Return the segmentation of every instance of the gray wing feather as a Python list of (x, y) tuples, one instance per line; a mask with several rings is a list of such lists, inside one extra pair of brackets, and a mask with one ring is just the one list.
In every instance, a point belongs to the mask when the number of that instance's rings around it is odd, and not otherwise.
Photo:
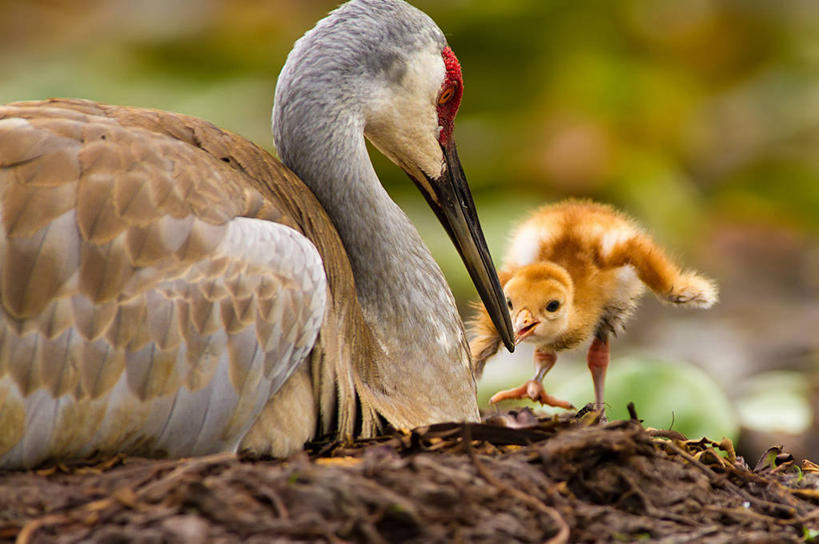
[[(0, 437), (0, 446), (8, 445), (0, 458), (1, 467), (32, 466), (50, 457), (86, 456), (95, 452), (123, 451), (148, 455), (186, 456), (234, 450), (265, 404), (308, 355), (317, 335), (326, 305), (326, 284), (321, 259), (310, 241), (286, 226), (258, 219), (235, 218), (228, 222), (221, 241), (207, 257), (186, 266), (160, 266), (139, 270), (140, 279), (115, 302), (96, 305), (81, 294), (66, 292), (76, 301), (72, 318), (59, 338), (65, 348), (50, 353), (63, 355), (62, 362), (48, 361), (62, 373), (82, 374), (74, 388), (55, 390), (37, 376), (0, 373), (0, 411), (22, 406), (25, 413), (18, 439)], [(37, 327), (3, 327), (4, 350), (31, 353), (29, 374), (39, 370), (37, 351), (47, 338)], [(127, 344), (118, 345), (111, 327), (134, 329)], [(132, 310), (142, 304), (144, 312)], [(14, 434), (13, 428), (0, 432)]]
[[(167, 113), (106, 106), (84, 101), (53, 101), (0, 106), (0, 467), (32, 466), (44, 460), (118, 451), (147, 455), (187, 455), (234, 449), (268, 399), (274, 395), (309, 353), (321, 324), (328, 291), (320, 256), (308, 239), (283, 225), (300, 226), (290, 212), (318, 206), (303, 186), (277, 161), (245, 140), (198, 120)], [(327, 251), (328, 242), (312, 231), (313, 239)], [(335, 240), (332, 228), (318, 231)]]

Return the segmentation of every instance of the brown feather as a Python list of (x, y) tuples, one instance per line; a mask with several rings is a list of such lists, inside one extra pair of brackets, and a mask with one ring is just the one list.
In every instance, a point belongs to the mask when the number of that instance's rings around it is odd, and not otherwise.
[[(60, 145), (54, 147), (58, 149), (68, 149), (75, 146), (79, 147), (83, 139), (84, 124), (78, 122), (74, 119), (66, 119), (54, 118), (42, 119), (36, 118), (29, 121), (32, 126), (36, 129), (56, 136), (62, 138)], [(74, 154), (76, 158), (76, 152), (80, 149), (75, 149)]]
[(206, 279), (198, 283), (197, 287), (199, 291), (206, 300), (213, 302), (222, 300), (230, 296), (224, 285), (222, 278), (217, 276), (211, 279)]
[(54, 298), (49, 304), (44, 311), (39, 314), (35, 321), (37, 325), (36, 330), (46, 338), (51, 339), (63, 333), (69, 327), (73, 324), (73, 316), (70, 301), (65, 298)]
[(51, 449), (55, 458), (62, 458), (76, 456), (77, 444), (85, 445), (90, 443), (101, 427), (106, 411), (106, 405), (86, 397), (75, 403), (62, 403), (60, 408), (59, 417), (54, 426), (54, 433), (51, 444)]
[(149, 343), (137, 351), (129, 351), (126, 355), (126, 369), (129, 388), (140, 400), (145, 400), (172, 393), (178, 388), (181, 382), (177, 366), (179, 347), (170, 348), (165, 350), (158, 349), (155, 344)]
[(174, 255), (184, 262), (198, 261), (206, 258), (219, 244), (222, 240), (224, 236), (226, 228), (224, 225), (212, 225), (200, 220), (196, 220), (191, 227), (190, 233), (185, 241), (181, 245)]
[(72, 297), (70, 301), (74, 325), (79, 333), (88, 341), (94, 341), (104, 333), (110, 327), (116, 316), (118, 307), (116, 303), (111, 301), (103, 304), (95, 304), (90, 300), (81, 294), (77, 294)]
[[(149, 323), (146, 317), (148, 309), (145, 303), (145, 295), (143, 294), (136, 297), (121, 309), (127, 314), (133, 311), (133, 319), (129, 319), (126, 334), (129, 338), (125, 350), (128, 353), (134, 352), (143, 349), (145, 345), (151, 341), (151, 337)], [(118, 347), (119, 343), (106, 334), (106, 338), (113, 345)], [(117, 318), (108, 330), (108, 334), (114, 334), (115, 330), (113, 326)], [(127, 328), (120, 326), (115, 331), (124, 330)], [(181, 320), (184, 315), (180, 309), (179, 319)], [(184, 331), (183, 323), (180, 323), (180, 329)], [(132, 317), (126, 315), (125, 318)]]
[(50, 228), (46, 227), (31, 237), (8, 239), (3, 262), (3, 272), (1, 289), (4, 306), (15, 318), (26, 318), (34, 316), (41, 312), (60, 286), (61, 282), (76, 262), (76, 254), (68, 249), (67, 262), (59, 262), (56, 255), (42, 250), (52, 249), (61, 233), (56, 229), (52, 236), (48, 236)]
[(220, 301), (220, 315), (223, 328), (230, 334), (236, 334), (254, 321), (255, 315), (255, 305), (252, 297), (248, 297), (242, 301), (238, 301), (229, 296)]
[(39, 368), (40, 357), (38, 352), (41, 348), (39, 335), (25, 335), (17, 341), (3, 346), (3, 357), (6, 362), (6, 368), (17, 384), (23, 396), (27, 396), (41, 386), (41, 372)]
[(225, 287), (234, 299), (246, 299), (252, 295), (258, 286), (259, 282), (258, 276), (254, 274), (249, 274), (246, 270), (236, 269), (236, 274), (231, 276), (231, 269), (226, 272), (227, 281), (223, 282)]
[(25, 184), (14, 181), (15, 168), (9, 169), (0, 169), (0, 183), (3, 187), (2, 222), (7, 237), (30, 237), (50, 223), (49, 222), (71, 210), (75, 206), (76, 183), (67, 183), (50, 187), (38, 187), (33, 184)]
[(79, 291), (95, 302), (106, 302), (118, 297), (123, 291), (134, 270), (129, 258), (125, 245), (120, 238), (101, 245), (90, 243), (84, 243), (81, 249), (79, 277)]
[(6, 168), (30, 161), (43, 154), (45, 146), (44, 141), (48, 136), (39, 131), (28, 122), (18, 118), (12, 113), (0, 112), (0, 120), (5, 120), (0, 125), (0, 167)]
[(55, 398), (70, 392), (78, 385), (79, 376), (76, 362), (79, 356), (78, 343), (73, 341), (73, 331), (66, 331), (56, 338), (43, 341), (43, 348), (40, 355), (40, 382), (44, 384)]
[(110, 325), (105, 332), (105, 339), (116, 349), (122, 349), (130, 343), (137, 335), (140, 328), (140, 324), (144, 322), (146, 318), (147, 310), (144, 297), (139, 297), (121, 304), (117, 308), (116, 315)]
[(6, 324), (0, 321), (0, 378), (4, 377), (8, 371), (7, 364), (7, 356), (11, 341), (7, 341), (7, 338), (11, 339), (12, 332), (10, 332)]
[(206, 336), (197, 335), (187, 343), (186, 361), (186, 373), (184, 377), (184, 385), (194, 391), (204, 387), (210, 382), (216, 369), (218, 361), (225, 351), (227, 339), (224, 331), (218, 330), (213, 334)]
[(117, 175), (112, 196), (113, 208), (117, 216), (130, 225), (143, 226), (150, 225), (160, 218), (163, 214), (156, 206), (151, 197), (151, 190), (147, 181), (150, 172), (137, 172), (130, 170)]
[[(34, 236), (32, 240), (39, 240), (39, 245), (34, 254), (32, 245), (24, 244), (31, 252), (24, 257), (19, 254), (10, 258), (21, 259), (23, 263), (30, 258), (32, 263), (26, 277), (17, 278), (18, 286), (21, 292), (23, 304), (19, 309), (19, 317), (29, 317), (39, 314), (56, 294), (77, 271), (80, 257), (80, 240), (74, 225), (74, 212), (69, 212), (54, 220), (42, 232), (44, 237)], [(15, 239), (10, 241), (9, 247), (16, 245), (23, 240)]]
[(11, 392), (11, 385), (6, 385), (0, 384), (0, 430), (0, 457), (14, 447), (24, 435), (25, 423), (25, 409), (23, 403), (14, 397)]
[(227, 346), (230, 361), (229, 370), (230, 381), (237, 393), (243, 390), (248, 382), (258, 381), (262, 373), (262, 365), (255, 365), (256, 376), (251, 378), (250, 373), (254, 371), (254, 361), (264, 356), (255, 340), (255, 335), (252, 327), (246, 327), (235, 334), (228, 334)]
[(108, 243), (120, 234), (127, 226), (126, 222), (117, 216), (111, 204), (110, 199), (115, 175), (102, 173), (104, 174), (87, 174), (82, 177), (79, 184), (77, 195), (77, 222), (84, 239), (96, 245), (102, 245)]
[(149, 266), (168, 256), (169, 250), (164, 244), (159, 232), (157, 222), (143, 227), (136, 226), (129, 228), (126, 232), (124, 244), (125, 250), (130, 264), (136, 267), (144, 267)]
[(195, 296), (188, 308), (189, 308), (189, 314), (190, 322), (194, 327), (197, 334), (204, 335), (211, 334), (221, 328), (219, 306), (200, 295), (201, 296)]
[(92, 399), (99, 398), (111, 390), (120, 378), (125, 366), (125, 353), (115, 349), (103, 338), (84, 344), (78, 366), (80, 375), (80, 384), (84, 392)]
[(151, 291), (146, 294), (146, 313), (151, 341), (160, 349), (176, 348), (182, 341), (182, 334), (180, 328), (178, 302), (174, 300), (170, 300), (155, 292)]
[(17, 183), (38, 187), (59, 187), (68, 182), (72, 183), (79, 177), (80, 169), (77, 153), (79, 146), (73, 143), (69, 144), (64, 138), (51, 137), (43, 143), (46, 148), (42, 154), (31, 160), (19, 163), (8, 170)]

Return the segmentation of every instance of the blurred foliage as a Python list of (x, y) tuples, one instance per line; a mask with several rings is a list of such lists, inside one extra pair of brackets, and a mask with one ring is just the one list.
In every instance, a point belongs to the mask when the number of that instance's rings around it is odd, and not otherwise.
[[(630, 419), (627, 408), (628, 402), (634, 402), (638, 415), (648, 427), (678, 430), (693, 440), (704, 436), (718, 440), (725, 436), (736, 442), (739, 432), (739, 422), (736, 412), (718, 384), (699, 368), (682, 361), (666, 361), (644, 356), (633, 356), (613, 360), (607, 372), (605, 397), (607, 417), (611, 420)], [(578, 408), (594, 400), (592, 379), (584, 365), (570, 365), (568, 369), (563, 369), (559, 376), (550, 374), (544, 379), (544, 386), (549, 394), (572, 403)], [(488, 374), (481, 384), (478, 396), (482, 406), (491, 411), (487, 405), (488, 397), (509, 385), (509, 376), (501, 380)], [(536, 410), (551, 413), (561, 413), (561, 408), (542, 408), (532, 402), (510, 401), (511, 405), (528, 404)], [(531, 378), (531, 374), (519, 376), (518, 385)]]
[[(581, 3), (552, 0), (418, 0), (413, 2), (439, 23), (464, 67), (465, 93), (455, 135), (493, 256), (500, 263), (510, 228), (539, 204), (568, 196), (585, 196), (611, 202), (635, 216), (657, 239), (685, 257), (685, 262), (718, 277), (723, 287), (723, 307), (736, 312), (726, 329), (744, 318), (751, 338), (731, 343), (740, 361), (760, 352), (750, 341), (777, 342), (765, 325), (770, 315), (793, 315), (793, 324), (779, 320), (771, 326), (789, 344), (794, 352), (809, 352), (815, 373), (819, 368), (815, 327), (803, 315), (816, 316), (819, 279), (819, 4), (813, 0), (589, 0)], [(337, 4), (335, 0), (0, 0), (0, 102), (66, 96), (177, 111), (202, 117), (271, 149), (269, 122), (275, 78), (294, 40)], [(389, 191), (415, 221), (449, 279), (463, 311), (476, 295), (449, 240), (404, 174), (375, 152), (375, 166)], [(774, 312), (768, 297), (778, 296), (788, 305), (812, 300), (810, 313)], [(766, 273), (770, 283), (741, 278), (755, 273)], [(724, 372), (722, 359), (702, 362)], [(763, 364), (781, 364), (769, 356)]]
[[(718, 440), (725, 436), (736, 442), (739, 432), (739, 423), (734, 409), (716, 382), (700, 369), (682, 361), (662, 361), (647, 357), (635, 357), (614, 360), (607, 375), (606, 392), (607, 414), (611, 420), (628, 419), (627, 404), (633, 401), (638, 414), (646, 426), (678, 430), (691, 439), (696, 439), (705, 436)], [(577, 399), (593, 399), (592, 382), (588, 372), (584, 370), (583, 374), (554, 387), (554, 394)]]
[(759, 374), (746, 382), (738, 407), (740, 418), (747, 421), (755, 421), (755, 428), (786, 432), (795, 435), (807, 432), (810, 428), (812, 417), (810, 402), (810, 387), (801, 373), (790, 371), (772, 371)]
[[(445, 31), (464, 68), (466, 93), (456, 133), (464, 163), (497, 259), (501, 258), (506, 232), (522, 213), (544, 202), (569, 195), (596, 197), (623, 207), (649, 226), (661, 240), (696, 256), (696, 243), (720, 221), (759, 222), (812, 235), (819, 231), (819, 163), (815, 150), (819, 134), (819, 6), (810, 0), (774, 1), (643, 0), (571, 2), (533, 0), (416, 1)], [(181, 111), (236, 131), (269, 148), (269, 117), (274, 79), (293, 41), (335, 5), (335, 1), (117, 0), (1, 0), (0, 5), (0, 102), (64, 95)], [(385, 183), (401, 203), (419, 199), (402, 174), (380, 157), (375, 160)], [(458, 266), (448, 271), (460, 301), (475, 293)], [(412, 214), (429, 240), (444, 234), (425, 225), (433, 217), (415, 205)], [(454, 251), (445, 244), (433, 244), (444, 263), (455, 262)]]

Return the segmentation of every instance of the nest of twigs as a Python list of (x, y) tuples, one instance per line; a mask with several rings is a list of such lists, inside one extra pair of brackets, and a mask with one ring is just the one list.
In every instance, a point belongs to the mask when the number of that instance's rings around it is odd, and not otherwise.
[(315, 443), (304, 453), (286, 460), (248, 459), (229, 454), (182, 460), (149, 460), (122, 456), (90, 464), (60, 464), (36, 471), (0, 473), (0, 540), (23, 542), (391, 542), (708, 542), (806, 542), (819, 532), (819, 468), (808, 460), (800, 463), (773, 447), (753, 469), (735, 455), (730, 441), (688, 440), (678, 433), (643, 428), (632, 409), (632, 420), (600, 423), (598, 414), (582, 411), (575, 415), (539, 419), (527, 411), (506, 413), (482, 424), (442, 424), (389, 434), (373, 440), (344, 443)]

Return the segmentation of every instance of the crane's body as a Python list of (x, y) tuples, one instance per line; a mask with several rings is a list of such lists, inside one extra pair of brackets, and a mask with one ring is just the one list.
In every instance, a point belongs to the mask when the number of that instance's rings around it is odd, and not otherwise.
[[(297, 42), (278, 80), (273, 132), (283, 164), (246, 140), (197, 119), (171, 113), (68, 100), (0, 105), (0, 312), (0, 467), (28, 467), (50, 459), (116, 452), (178, 456), (242, 449), (277, 455), (289, 454), (317, 433), (373, 435), (384, 421), (397, 427), (477, 418), (474, 381), (463, 328), (445, 279), (410, 222), (380, 186), (364, 147), (365, 135), (414, 179), (451, 235), (489, 306), (502, 309), (500, 290), (455, 151), (451, 125), (460, 97), (460, 70), (453, 102), (451, 54), (439, 29), (425, 14), (400, 1), (354, 0), (338, 9)], [(508, 313), (494, 311), (511, 343)]]

